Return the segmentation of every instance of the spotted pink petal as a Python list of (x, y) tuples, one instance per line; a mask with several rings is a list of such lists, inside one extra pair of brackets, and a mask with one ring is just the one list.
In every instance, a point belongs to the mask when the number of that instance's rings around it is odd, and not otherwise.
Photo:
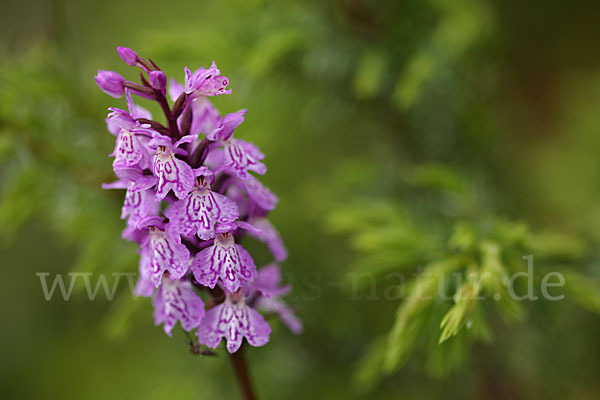
[(200, 343), (204, 344), (212, 348), (216, 348), (220, 342), (222, 338), (226, 339), (228, 353), (234, 353), (240, 348), (244, 336), (251, 346), (262, 346), (268, 342), (271, 329), (269, 325), (257, 311), (243, 303), (231, 303), (228, 298), (224, 303), (217, 306), (208, 311), (199, 328), (197, 334)]
[(154, 309), (155, 307), (154, 316), (155, 324), (158, 325), (164, 323), (164, 330), (170, 337), (173, 328), (178, 320), (185, 331), (189, 331), (198, 327), (205, 313), (203, 300), (194, 292), (191, 282), (182, 280), (172, 281), (167, 279), (163, 281), (153, 301)]
[(161, 229), (154, 227), (150, 227), (149, 234), (149, 239), (142, 250), (150, 258), (151, 272), (151, 280), (155, 287), (159, 286), (165, 271), (169, 272), (169, 278), (173, 280), (182, 278), (189, 269), (189, 252), (185, 245), (181, 244), (179, 236), (173, 237)]
[(256, 156), (256, 152), (249, 152), (246, 146), (244, 146), (245, 142), (232, 138), (231, 138), (223, 142), (224, 147), (223, 160), (223, 164), (220, 169), (231, 173), (243, 180), (250, 179), (251, 175), (247, 171), (252, 171), (262, 175), (266, 173), (266, 166)]
[(153, 294), (155, 289), (151, 279), (151, 264), (149, 255), (147, 253), (141, 252), (141, 255), (139, 265), (139, 274), (137, 283), (134, 292), (135, 296), (147, 297), (151, 297)]
[(219, 278), (223, 281), (224, 287), (231, 292), (235, 292), (240, 288), (242, 284), (253, 281), (256, 276), (256, 267), (252, 258), (248, 252), (240, 245), (235, 244), (232, 233), (217, 234), (213, 245), (199, 252), (192, 262), (191, 269), (197, 281), (206, 286), (214, 288)]
[(194, 183), (194, 174), (191, 167), (186, 163), (176, 157), (171, 149), (165, 146), (158, 146), (155, 154), (153, 158), (153, 174), (157, 177), (158, 181), (156, 193), (156, 199), (160, 201), (165, 198), (169, 191), (172, 190), (178, 199), (182, 199), (193, 189)]
[(234, 201), (221, 194), (213, 192), (206, 186), (202, 185), (197, 185), (195, 189), (184, 199), (176, 202), (167, 210), (166, 215), (170, 220), (176, 232), (185, 235), (197, 235), (203, 240), (208, 240), (215, 237), (215, 225), (218, 223), (229, 223), (235, 221), (239, 215), (237, 207)]
[(246, 179), (240, 181), (241, 185), (244, 189), (252, 201), (261, 208), (265, 210), (269, 211), (274, 209), (278, 201), (278, 197), (262, 184), (259, 180), (248, 174), (250, 176)]

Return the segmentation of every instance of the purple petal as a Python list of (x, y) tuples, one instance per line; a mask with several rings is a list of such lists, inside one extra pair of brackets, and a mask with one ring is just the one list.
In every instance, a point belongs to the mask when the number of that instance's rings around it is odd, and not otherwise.
[(135, 296), (150, 297), (153, 295), (155, 289), (153, 284), (151, 280), (151, 265), (149, 256), (145, 252), (140, 252), (139, 275), (137, 283), (134, 292)]
[(108, 115), (106, 120), (109, 131), (115, 135), (117, 135), (123, 129), (128, 130), (132, 130), (135, 126), (135, 121), (128, 111), (117, 108), (113, 108), (109, 108), (110, 113)]
[(220, 169), (228, 172), (243, 180), (251, 179), (251, 175), (247, 171), (252, 171), (262, 175), (262, 174), (266, 173), (266, 166), (257, 159), (252, 156), (252, 154), (247, 152), (244, 146), (244, 142), (235, 139), (231, 138), (224, 142), (223, 164)]
[(184, 89), (183, 85), (178, 82), (173, 78), (169, 81), (168, 92), (169, 96), (172, 101), (175, 102), (178, 98), (184, 91)]
[(192, 74), (187, 67), (184, 69), (185, 73), (185, 92), (189, 94), (193, 92), (197, 95), (202, 96), (213, 96), (223, 94), (230, 94), (232, 90), (225, 90), (229, 82), (228, 78), (220, 75), (220, 71), (214, 62), (214, 61), (209, 69), (199, 69)]
[(224, 336), (226, 339), (228, 352), (233, 353), (237, 351), (241, 345), (244, 336), (251, 346), (262, 346), (268, 342), (271, 329), (262, 316), (255, 310), (247, 306), (243, 303), (236, 304), (232, 303), (228, 299), (223, 303), (209, 310), (201, 323), (197, 333), (200, 343), (204, 344), (212, 348), (216, 348)]
[(127, 104), (130, 116), (134, 120), (140, 118), (149, 119), (153, 118), (150, 112), (144, 108), (135, 104), (134, 103), (131, 94), (130, 90), (126, 88), (125, 91)]
[(113, 154), (115, 158), (113, 162), (113, 168), (116, 170), (130, 169), (138, 166), (142, 169), (146, 168), (148, 163), (149, 155), (145, 144), (149, 142), (146, 136), (137, 134), (133, 131), (122, 129), (121, 130), (118, 136)]
[(238, 290), (242, 284), (250, 282), (256, 278), (256, 267), (252, 258), (249, 254), (242, 246), (235, 244), (232, 233), (225, 234), (218, 234), (215, 239), (214, 245), (200, 251), (192, 262), (191, 268), (197, 281), (206, 286), (214, 288), (219, 277), (222, 280), (225, 288), (232, 293)]
[(259, 206), (264, 209), (269, 211), (274, 209), (278, 201), (278, 197), (274, 194), (267, 188), (257, 179), (250, 175), (247, 179), (239, 181), (243, 187), (250, 198)]
[(250, 222), (253, 226), (259, 230), (259, 232), (249, 232), (250, 236), (266, 243), (273, 255), (276, 262), (283, 262), (287, 257), (287, 251), (279, 233), (271, 223), (265, 218), (253, 218)]
[(200, 343), (214, 349), (218, 346), (223, 336), (233, 313), (229, 304), (223, 303), (208, 310), (201, 322), (197, 332), (197, 335)]
[(184, 69), (185, 78), (184, 83), (184, 90), (186, 94), (191, 94), (194, 90), (192, 80), (192, 74), (190, 70), (186, 67)]
[(247, 222), (243, 221), (237, 221), (233, 224), (239, 229), (243, 229), (247, 231), (252, 234), (257, 235), (261, 234), (262, 232), (261, 230)]
[(183, 199), (193, 189), (194, 183), (194, 175), (191, 167), (182, 160), (175, 158), (174, 153), (167, 147), (163, 146), (159, 146), (153, 159), (153, 173), (158, 179), (156, 194), (156, 200), (163, 200), (171, 189), (178, 199)]
[(126, 228), (122, 232), (121, 236), (123, 239), (137, 243), (141, 245), (148, 241), (148, 231), (140, 229), (133, 225), (128, 224)]
[(241, 276), (241, 280), (245, 283), (254, 281), (256, 279), (257, 273), (256, 267), (253, 259), (247, 250), (244, 249), (241, 245), (237, 244), (236, 246), (241, 260), (240, 268), (239, 272)]
[(135, 183), (131, 182), (129, 188), (126, 193), (121, 215), (121, 219), (129, 218), (127, 223), (136, 226), (147, 217), (157, 216), (161, 205), (155, 199), (154, 190), (134, 190)]
[(246, 334), (245, 335), (248, 342), (253, 346), (257, 347), (265, 345), (269, 340), (271, 329), (269, 325), (265, 320), (263, 316), (254, 309), (249, 307), (245, 307), (248, 312), (248, 318), (249, 322)]
[(175, 281), (168, 280), (164, 280), (158, 290), (153, 302), (155, 310), (154, 314), (155, 324), (158, 325), (164, 322), (164, 330), (171, 337), (171, 332), (177, 321), (179, 320), (184, 330), (189, 331), (199, 326), (205, 312), (203, 300), (194, 292), (191, 282), (179, 280)]
[(300, 319), (294, 315), (293, 310), (287, 306), (281, 301), (277, 299), (261, 297), (263, 298), (258, 299), (255, 305), (260, 310), (267, 312), (276, 312), (282, 321), (293, 334), (300, 334), (303, 330), (303, 325)]
[(209, 100), (204, 97), (198, 97), (193, 99), (189, 104), (191, 108), (192, 116), (192, 120), (190, 129), (190, 133), (195, 134), (208, 134), (219, 125), (221, 118), (219, 113)]
[(104, 183), (100, 186), (104, 189), (127, 189), (129, 185), (129, 181), (125, 180), (117, 180), (117, 181), (109, 183)]
[(158, 287), (165, 271), (169, 272), (169, 278), (173, 280), (182, 278), (188, 270), (189, 259), (190, 255), (188, 250), (185, 245), (181, 244), (179, 237), (172, 237), (165, 232), (157, 228), (151, 227), (149, 233), (149, 239), (148, 244), (141, 250), (147, 253), (150, 258), (151, 266), (151, 279), (155, 287)]
[(279, 266), (276, 264), (270, 264), (260, 269), (253, 285), (255, 289), (259, 291), (264, 297), (276, 297), (283, 296), (290, 291), (290, 285), (280, 286), (281, 280), (281, 274)]
[(172, 222), (174, 229), (181, 234), (188, 235), (197, 235), (203, 240), (208, 240), (215, 237), (215, 227), (217, 223), (229, 223), (238, 218), (239, 214), (235, 202), (227, 197), (221, 194), (213, 192), (206, 186), (199, 185), (184, 199), (173, 203), (166, 213), (167, 216)]
[(220, 268), (223, 266), (220, 263), (213, 259), (213, 254), (215, 251), (215, 246), (210, 246), (197, 253), (191, 264), (191, 269), (196, 280), (203, 285), (211, 288), (215, 287), (221, 274)]
[(230, 138), (236, 128), (244, 122), (244, 116), (247, 112), (247, 109), (243, 109), (237, 112), (228, 114), (223, 117), (220, 122), (217, 128), (215, 129), (207, 135), (207, 138), (212, 141), (218, 141), (216, 140), (224, 141)]
[(142, 175), (134, 181), (134, 183), (132, 187), (132, 190), (136, 191), (149, 189), (155, 185), (156, 185), (157, 181), (156, 177), (152, 175)]

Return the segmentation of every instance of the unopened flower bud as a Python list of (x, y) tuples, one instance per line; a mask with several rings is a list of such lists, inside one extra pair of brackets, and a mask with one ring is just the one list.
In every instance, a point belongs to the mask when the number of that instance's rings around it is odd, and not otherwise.
[(113, 97), (118, 98), (123, 95), (125, 90), (124, 86), (125, 80), (121, 75), (115, 72), (111, 71), (102, 70), (98, 70), (97, 74), (94, 78), (99, 88), (107, 94)]
[(150, 85), (155, 89), (160, 91), (164, 94), (166, 92), (166, 88), (167, 80), (165, 75), (164, 72), (160, 71), (154, 71), (150, 72), (149, 77)]
[(125, 63), (131, 66), (135, 66), (137, 62), (138, 58), (137, 53), (131, 49), (126, 47), (122, 47), (120, 46), (116, 48), (119, 55)]

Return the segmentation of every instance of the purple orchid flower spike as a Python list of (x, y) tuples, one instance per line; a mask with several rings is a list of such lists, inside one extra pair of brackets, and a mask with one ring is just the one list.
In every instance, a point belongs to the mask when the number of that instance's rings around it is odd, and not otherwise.
[(185, 74), (185, 84), (184, 89), (187, 94), (192, 94), (196, 96), (212, 96), (224, 94), (229, 94), (233, 91), (231, 89), (227, 90), (226, 88), (229, 82), (228, 78), (220, 75), (220, 71), (213, 60), (211, 67), (208, 69), (201, 68), (193, 73), (186, 67), (184, 70)]
[(156, 326), (164, 323), (164, 331), (170, 336), (177, 321), (180, 321), (183, 330), (190, 331), (198, 326), (205, 314), (204, 303), (200, 297), (195, 293), (190, 281), (184, 280), (171, 281), (170, 279), (164, 279), (159, 288), (153, 301), (154, 310), (154, 318)]
[[(139, 83), (127, 81), (115, 71), (99, 71), (95, 79), (100, 88), (113, 97), (126, 96), (127, 109), (111, 108), (106, 121), (108, 130), (116, 137), (113, 166), (117, 181), (102, 186), (107, 189), (119, 188), (127, 190), (120, 217), (128, 222), (121, 237), (139, 244), (139, 276), (134, 292), (136, 296), (153, 297), (154, 319), (170, 337), (178, 321), (185, 331), (196, 330), (199, 343), (215, 349), (224, 337), (229, 354), (238, 351), (244, 339), (252, 346), (262, 346), (268, 342), (272, 330), (259, 311), (276, 313), (293, 333), (300, 333), (303, 324), (280, 298), (290, 291), (290, 286), (282, 286), (280, 268), (273, 263), (257, 271), (254, 260), (239, 242), (244, 236), (240, 229), (248, 231), (249, 235), (267, 244), (276, 263), (286, 260), (287, 251), (279, 234), (267, 219), (267, 214), (275, 208), (279, 199), (254, 176), (266, 173), (266, 167), (262, 162), (265, 156), (254, 144), (235, 138), (234, 131), (244, 122), (246, 109), (222, 117), (208, 97), (231, 93), (228, 77), (222, 76), (214, 61), (208, 69), (200, 68), (193, 73), (186, 67), (184, 85), (168, 78), (155, 62), (140, 56), (130, 48), (118, 47), (117, 52), (125, 64), (141, 68)], [(140, 96), (158, 104), (167, 123), (154, 120), (149, 112), (133, 102), (132, 95)], [(254, 398), (249, 385), (243, 383), (244, 398)], [(203, 299), (199, 295), (200, 288), (209, 299), (210, 309), (206, 311)], [(238, 372), (244, 356), (239, 353), (233, 357)], [(191, 352), (201, 353), (195, 343)], [(171, 106), (167, 99), (167, 92), (172, 101)]]
[(260, 269), (256, 280), (247, 292), (247, 298), (254, 298), (253, 305), (256, 309), (266, 312), (276, 313), (292, 333), (299, 334), (303, 331), (303, 326), (301, 320), (295, 316), (293, 310), (284, 303), (279, 297), (284, 296), (290, 291), (290, 285), (280, 286), (281, 280), (281, 273), (278, 264), (271, 264)]
[(239, 216), (237, 206), (234, 201), (224, 195), (211, 191), (210, 185), (214, 182), (214, 173), (204, 166), (194, 171), (197, 178), (195, 188), (183, 199), (175, 202), (168, 208), (165, 215), (169, 218), (172, 229), (176, 232), (183, 235), (196, 235), (203, 240), (208, 240), (216, 237), (215, 228), (217, 223), (224, 224), (228, 224), (234, 222)]
[(245, 303), (243, 295), (227, 293), (225, 302), (214, 307), (207, 312), (198, 329), (197, 334), (200, 343), (214, 349), (218, 346), (222, 339), (225, 338), (227, 343), (226, 347), (229, 353), (235, 353), (240, 347), (244, 337), (250, 345), (257, 347), (262, 346), (268, 342), (271, 331), (270, 327), (261, 314)]
[(262, 175), (266, 172), (266, 166), (260, 160), (264, 159), (264, 155), (255, 145), (233, 137), (233, 132), (244, 120), (244, 116), (248, 110), (243, 109), (235, 113), (231, 113), (224, 116), (217, 127), (207, 136), (208, 140), (219, 142), (223, 147), (222, 164), (219, 168), (219, 171), (225, 171), (234, 175), (243, 180), (252, 178), (248, 171), (252, 171)]
[(216, 236), (213, 245), (199, 252), (192, 262), (191, 267), (193, 274), (197, 281), (203, 285), (214, 288), (220, 277), (225, 288), (232, 293), (236, 291), (244, 284), (253, 281), (256, 276), (256, 266), (250, 254), (240, 245), (236, 244), (233, 233), (240, 228), (258, 233), (259, 231), (246, 222), (240, 221), (229, 224), (218, 224), (215, 230)]
[(148, 232), (146, 239), (142, 244), (140, 264), (144, 261), (144, 257), (148, 257), (150, 266), (150, 280), (155, 287), (159, 287), (162, 277), (168, 272), (168, 277), (172, 280), (180, 279), (185, 275), (189, 268), (190, 253), (186, 246), (182, 244), (179, 235), (174, 236), (165, 232), (164, 225), (161, 217), (149, 217), (144, 219), (138, 224), (137, 228), (142, 229), (146, 228)]
[(177, 147), (184, 143), (191, 143), (194, 139), (193, 135), (185, 136), (173, 145), (170, 138), (156, 133), (149, 143), (149, 147), (155, 149), (155, 153), (152, 160), (152, 171), (158, 180), (156, 195), (156, 199), (160, 201), (164, 199), (171, 189), (177, 198), (181, 199), (185, 198), (194, 186), (194, 174), (192, 168), (184, 161), (175, 157), (176, 154), (186, 155), (188, 153), (184, 150)]

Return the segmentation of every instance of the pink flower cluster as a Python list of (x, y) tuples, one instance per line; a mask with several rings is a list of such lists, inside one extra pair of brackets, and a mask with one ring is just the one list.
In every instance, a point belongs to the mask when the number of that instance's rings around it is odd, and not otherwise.
[[(130, 82), (114, 71), (99, 71), (95, 78), (97, 85), (106, 93), (117, 98), (125, 96), (128, 109), (110, 108), (106, 121), (108, 129), (116, 138), (112, 165), (118, 180), (103, 187), (126, 189), (121, 218), (128, 221), (122, 237), (140, 244), (139, 278), (135, 294), (153, 298), (155, 324), (163, 324), (165, 331), (169, 336), (178, 320), (185, 331), (195, 330), (200, 343), (215, 349), (224, 337), (230, 353), (238, 351), (244, 337), (250, 345), (261, 346), (268, 342), (271, 329), (259, 310), (279, 315), (284, 323), (295, 333), (302, 331), (302, 324), (280, 298), (289, 291), (289, 286), (282, 287), (278, 263), (286, 260), (287, 252), (277, 231), (265, 217), (276, 206), (278, 198), (251, 173), (265, 174), (264, 156), (254, 144), (234, 137), (234, 131), (243, 123), (246, 109), (222, 117), (209, 100), (211, 96), (231, 93), (228, 77), (222, 76), (214, 62), (208, 69), (201, 68), (192, 73), (187, 67), (183, 86), (172, 78), (168, 83), (165, 75), (153, 61), (142, 58), (129, 48), (119, 47), (117, 51), (125, 63), (141, 69), (141, 83)], [(239, 241), (246, 234), (267, 244), (275, 262), (258, 270), (252, 257)], [(154, 120), (149, 112), (133, 102), (132, 94), (158, 102), (166, 118), (166, 125)], [(173, 103), (170, 107), (167, 95)]]

